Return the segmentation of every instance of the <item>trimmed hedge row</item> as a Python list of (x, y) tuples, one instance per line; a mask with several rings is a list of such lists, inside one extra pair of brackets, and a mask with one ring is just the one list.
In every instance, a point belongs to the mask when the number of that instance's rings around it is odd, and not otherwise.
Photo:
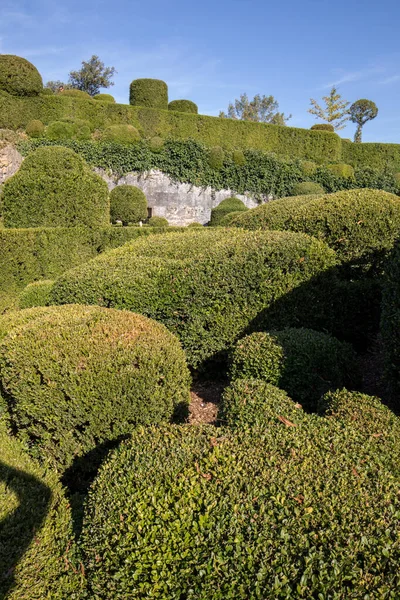
[[(281, 413), (282, 402), (278, 398), (267, 426), (230, 432), (226, 429), (178, 427), (138, 429), (129, 441), (123, 443), (103, 465), (89, 497), (82, 539), (83, 560), (92, 596), (101, 597), (105, 589), (109, 600), (125, 597), (172, 598), (195, 598), (199, 600), (290, 598), (395, 598), (400, 592), (398, 528), (400, 524), (400, 499), (398, 495), (398, 471), (392, 454), (399, 446), (388, 445), (379, 424), (372, 435), (355, 421), (347, 424), (334, 418), (300, 417), (297, 408), (293, 423)], [(274, 412), (285, 418), (274, 420)]]
[(78, 567), (77, 554), (72, 529), (71, 510), (56, 475), (43, 469), (30, 459), (25, 450), (17, 440), (8, 435), (3, 419), (0, 423), (0, 513), (1, 517), (0, 542), (0, 596), (9, 600), (42, 600), (47, 597), (56, 600), (76, 597), (83, 587), (82, 574)]
[(332, 251), (324, 244), (308, 236), (284, 232), (252, 232), (207, 228), (200, 230), (186, 228), (185, 234), (152, 237), (151, 242), (138, 240), (68, 272), (57, 280), (52, 291), (52, 301), (56, 304), (72, 303), (95, 304), (131, 310), (161, 321), (181, 339), (191, 365), (196, 367), (226, 351), (260, 313), (281, 297), (333, 266), (336, 260)]
[(352, 348), (325, 333), (304, 328), (288, 328), (281, 331), (261, 332), (254, 333), (239, 340), (232, 353), (231, 360), (230, 375), (232, 379), (261, 379), (286, 391), (292, 399), (300, 403), (308, 410), (315, 411), (320, 397), (329, 390), (350, 386), (358, 383), (356, 360)]
[[(177, 339), (162, 325), (140, 315), (106, 308), (71, 305), (44, 309), (30, 310), (27, 324), (17, 327), (9, 315), (4, 316), (12, 330), (0, 343), (0, 388), (13, 430), (29, 449), (30, 453), (61, 470), (70, 465), (75, 457), (84, 454), (106, 440), (113, 440), (129, 432), (138, 424), (154, 424), (164, 421), (170, 421), (175, 414), (183, 414), (188, 405), (190, 377), (184, 353)], [(17, 313), (17, 322), (22, 320)]]
[(287, 230), (306, 233), (324, 241), (335, 251), (342, 262), (356, 264), (369, 268), (378, 265), (383, 257), (391, 248), (400, 231), (400, 200), (398, 196), (382, 191), (364, 189), (338, 192), (314, 198), (309, 196), (277, 200), (248, 211), (244, 214), (235, 218), (231, 225), (251, 230), (262, 229)]

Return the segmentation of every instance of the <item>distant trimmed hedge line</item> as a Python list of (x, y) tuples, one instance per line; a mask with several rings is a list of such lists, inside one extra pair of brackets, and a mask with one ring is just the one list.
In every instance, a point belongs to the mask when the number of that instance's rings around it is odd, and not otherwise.
[(262, 196), (271, 193), (276, 197), (291, 196), (297, 183), (311, 181), (323, 186), (327, 193), (341, 190), (366, 187), (380, 189), (395, 193), (399, 193), (399, 183), (392, 173), (372, 169), (368, 167), (355, 169), (354, 178), (347, 178), (334, 175), (327, 164), (319, 166), (309, 161), (287, 160), (259, 150), (247, 150), (240, 153), (242, 159), (238, 164), (237, 157), (238, 151), (224, 151), (222, 165), (217, 169), (210, 164), (210, 148), (204, 144), (193, 139), (187, 140), (166, 140), (162, 148), (155, 152), (150, 141), (144, 140), (128, 146), (119, 143), (82, 141), (72, 140), (52, 141), (44, 139), (37, 139), (19, 143), (18, 149), (25, 156), (40, 146), (61, 145), (72, 149), (83, 157), (91, 166), (110, 170), (116, 175), (121, 176), (131, 171), (146, 172), (152, 169), (157, 169), (167, 174), (174, 180), (202, 187), (210, 186), (216, 190), (227, 189), (240, 193), (248, 192)]

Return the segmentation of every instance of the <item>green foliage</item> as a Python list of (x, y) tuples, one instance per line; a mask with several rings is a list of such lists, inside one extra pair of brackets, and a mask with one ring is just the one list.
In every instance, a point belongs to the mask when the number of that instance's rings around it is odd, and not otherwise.
[(198, 222), (193, 222), (188, 225), (189, 228), (199, 228), (203, 227), (203, 224)]
[(302, 409), (301, 405), (292, 401), (288, 396), (286, 392), (260, 379), (244, 378), (234, 380), (224, 391), (218, 417), (219, 422), (232, 428), (243, 428), (257, 426), (264, 428), (275, 428), (283, 418), (288, 420), (292, 423), (297, 424), (305, 420), (307, 416)]
[(293, 196), (310, 195), (322, 195), (325, 193), (324, 189), (320, 184), (313, 182), (302, 182), (297, 184), (293, 187), (292, 194)]
[(46, 131), (46, 138), (53, 141), (66, 140), (73, 138), (75, 133), (73, 124), (69, 122), (59, 121), (54, 121), (47, 126)]
[[(161, 321), (180, 338), (187, 353), (189, 363), (197, 367), (207, 359), (216, 358), (234, 344), (261, 311), (267, 310), (271, 304), (335, 264), (334, 253), (324, 244), (308, 236), (283, 232), (250, 232), (217, 228), (187, 229), (182, 233), (157, 236), (148, 241), (144, 239), (126, 245), (122, 248), (106, 253), (92, 261), (68, 272), (57, 280), (52, 291), (52, 299), (55, 304), (76, 303), (93, 304), (131, 310)], [(276, 315), (284, 319), (289, 317), (289, 312), (283, 308)]]
[(152, 152), (157, 152), (155, 153), (161, 152), (164, 146), (164, 140), (159, 136), (153, 136), (149, 141), (149, 147)]
[(225, 154), (222, 148), (218, 146), (211, 148), (209, 152), (209, 166), (215, 170), (219, 170), (223, 167), (225, 156)]
[(392, 248), (394, 242), (400, 231), (400, 199), (396, 196), (382, 191), (364, 189), (339, 192), (316, 198), (304, 196), (301, 202), (294, 198), (276, 200), (251, 210), (235, 219), (232, 225), (249, 229), (280, 229), (306, 233), (322, 240), (332, 248), (342, 262), (356, 263), (365, 267), (370, 267), (380, 262), (384, 254)]
[(347, 179), (351, 179), (354, 178), (354, 168), (350, 165), (349, 165), (341, 163), (337, 164), (330, 164), (326, 165), (327, 170), (331, 171), (335, 176), (340, 177)]
[(397, 242), (386, 264), (382, 303), (381, 331), (384, 348), (386, 374), (393, 393), (393, 397), (396, 405), (400, 404), (398, 400), (398, 395), (400, 388), (400, 244)]
[(66, 306), (57, 308), (49, 306), (48, 313), (33, 319), (25, 325), (12, 329), (12, 335), (5, 336), (0, 345), (1, 390), (9, 411), (10, 421), (19, 438), (29, 445), (30, 453), (51, 463), (59, 469), (69, 466), (74, 458), (94, 448), (103, 441), (115, 439), (132, 430), (136, 424), (151, 424), (170, 420), (176, 411), (183, 410), (188, 405), (190, 377), (183, 352), (177, 339), (163, 326), (140, 315), (100, 307)]
[(316, 124), (314, 125), (309, 129), (313, 130), (322, 131), (334, 132), (335, 130), (334, 126), (328, 123), (324, 123), (320, 124)]
[(312, 177), (315, 173), (317, 169), (317, 164), (313, 161), (302, 161), (301, 164), (301, 168), (305, 176)]
[(168, 110), (196, 114), (198, 114), (198, 107), (193, 101), (187, 100), (181, 99), (183, 100), (174, 100), (168, 103)]
[(248, 210), (243, 201), (235, 197), (229, 197), (220, 202), (221, 203), (211, 210), (210, 226), (217, 226), (222, 224), (221, 221), (224, 217), (230, 213), (235, 212), (243, 212)]
[(43, 123), (41, 121), (37, 120), (33, 120), (28, 123), (28, 124), (26, 128), (26, 133), (29, 137), (34, 138), (39, 138), (43, 136), (44, 135), (45, 127)]
[(153, 216), (148, 219), (148, 225), (152, 227), (160, 227), (164, 228), (169, 226), (168, 220), (166, 218), (159, 216)]
[(89, 498), (82, 539), (83, 563), (93, 597), (101, 597), (107, 589), (107, 600), (123, 598), (195, 598), (201, 600), (328, 598), (395, 598), (400, 591), (398, 530), (399, 524), (398, 470), (393, 459), (393, 448), (381, 438), (369, 435), (355, 422), (344, 427), (335, 420), (307, 417), (293, 427), (277, 420), (268, 427), (254, 427), (249, 431), (197, 427), (139, 428), (102, 466)]
[(38, 71), (34, 65), (25, 59), (14, 55), (0, 54), (0, 91), (4, 91), (13, 96), (37, 96), (43, 89), (43, 84), (42, 79)]
[(316, 410), (318, 401), (325, 392), (351, 384), (357, 383), (357, 372), (355, 358), (351, 347), (324, 333), (304, 328), (288, 328), (281, 331), (262, 332), (254, 333), (238, 341), (232, 355), (230, 374), (232, 379), (259, 379), (285, 390), (293, 400), (301, 403), (307, 410)]
[(130, 105), (144, 107), (162, 109), (168, 110), (168, 88), (166, 82), (156, 79), (135, 79), (130, 85)]
[(81, 100), (79, 99), (86, 100), (90, 100), (91, 96), (86, 92), (78, 89), (68, 88), (58, 92), (59, 97), (71, 97)]
[(45, 470), (30, 459), (22, 445), (6, 431), (4, 420), (0, 424), (0, 513), (2, 518), (0, 536), (0, 562), (2, 566), (0, 578), (0, 596), (9, 600), (42, 600), (46, 598), (61, 600), (66, 597), (75, 597), (81, 587), (81, 574), (77, 569), (77, 555), (72, 528), (70, 507), (55, 474)]
[(240, 166), (244, 166), (246, 163), (246, 158), (244, 154), (241, 150), (234, 150), (232, 154), (233, 161), (235, 165)]
[(94, 96), (93, 99), (104, 103), (115, 103), (115, 99), (111, 94), (101, 93)]
[(19, 296), (19, 309), (25, 309), (35, 307), (44, 307), (50, 305), (50, 294), (54, 281), (52, 280), (41, 280), (29, 284), (23, 289)]
[(232, 212), (229, 212), (222, 217), (219, 221), (218, 225), (224, 227), (230, 227), (232, 222), (236, 217), (241, 215), (243, 211), (242, 210), (236, 211), (236, 210)]
[(111, 125), (106, 128), (102, 134), (102, 140), (104, 141), (117, 143), (122, 144), (133, 144), (137, 143), (140, 139), (140, 135), (138, 130), (134, 126), (127, 124), (122, 124), (120, 125)]
[(54, 93), (55, 92), (51, 89), (47, 87), (44, 87), (42, 91), (39, 93), (42, 95), (47, 95), (52, 96)]
[(115, 84), (110, 80), (116, 72), (115, 67), (105, 67), (104, 63), (95, 54), (87, 61), (82, 61), (82, 68), (78, 71), (71, 71), (69, 74), (69, 82), (72, 87), (85, 92), (91, 96), (95, 96), (99, 94), (100, 88), (108, 88)]
[(278, 112), (279, 104), (272, 95), (268, 96), (258, 94), (250, 101), (247, 94), (241, 94), (240, 98), (229, 104), (227, 114), (221, 111), (218, 118), (238, 119), (248, 121), (268, 123), (276, 125), (284, 126), (291, 117)]
[(358, 125), (355, 133), (354, 142), (356, 143), (360, 143), (362, 139), (362, 128), (366, 122), (373, 119), (377, 116), (378, 112), (378, 108), (374, 102), (366, 99), (360, 99), (351, 105), (349, 110), (350, 120)]
[(60, 147), (44, 148), (38, 149), (27, 157), (16, 174), (5, 182), (2, 197), (4, 227), (81, 226), (97, 227), (109, 224), (109, 202), (107, 185), (97, 174), (93, 173), (83, 159), (70, 149)]
[(308, 111), (309, 113), (314, 115), (318, 118), (328, 122), (328, 124), (333, 126), (334, 130), (340, 130), (346, 127), (346, 122), (350, 119), (348, 107), (350, 103), (343, 100), (340, 93), (338, 93), (337, 88), (333, 86), (329, 95), (322, 98), (325, 104), (324, 109), (319, 105), (315, 99), (310, 99), (311, 107)]
[(130, 223), (136, 223), (147, 218), (147, 200), (145, 195), (140, 188), (130, 185), (121, 185), (114, 188), (110, 194), (110, 214), (112, 222), (121, 221), (123, 225), (127, 225)]

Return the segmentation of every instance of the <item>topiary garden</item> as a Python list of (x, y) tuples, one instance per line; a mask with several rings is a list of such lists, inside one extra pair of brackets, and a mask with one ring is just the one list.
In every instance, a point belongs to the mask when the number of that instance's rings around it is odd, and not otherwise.
[[(394, 149), (353, 150), (325, 124), (306, 132), (292, 128), (202, 117), (190, 100), (169, 101), (165, 82), (144, 78), (131, 82), (129, 107), (118, 106), (108, 93), (90, 97), (77, 89), (45, 96), (39, 72), (26, 60), (0, 54), (0, 124), (6, 106), (10, 128), (22, 125), (31, 139), (18, 144), (25, 157), (18, 171), (6, 180), (1, 190), (0, 273), (0, 596), (12, 600), (130, 598), (222, 600), (236, 599), (394, 599), (400, 596), (399, 400), (400, 378), (400, 245), (399, 159)], [(209, 227), (192, 220), (188, 227), (169, 227), (167, 218), (151, 215), (144, 192), (115, 179), (131, 171), (142, 173), (153, 169), (169, 175), (173, 181), (255, 195), (261, 205), (250, 210), (233, 194), (211, 210)], [(269, 153), (281, 147), (281, 157)]]

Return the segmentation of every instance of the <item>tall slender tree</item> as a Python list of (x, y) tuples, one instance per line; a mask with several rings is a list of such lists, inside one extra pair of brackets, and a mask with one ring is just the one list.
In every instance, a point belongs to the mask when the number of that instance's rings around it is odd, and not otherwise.
[(317, 117), (315, 118), (328, 122), (337, 130), (343, 129), (346, 125), (346, 123), (349, 119), (348, 109), (350, 102), (343, 100), (341, 95), (335, 86), (333, 86), (329, 95), (322, 98), (325, 104), (324, 108), (314, 99), (310, 99), (311, 108), (307, 111)]
[(349, 113), (351, 121), (357, 124), (357, 127), (354, 138), (354, 142), (361, 143), (362, 139), (362, 128), (364, 124), (368, 121), (373, 119), (377, 116), (378, 112), (378, 108), (374, 102), (366, 99), (360, 99), (355, 102), (350, 106)]

